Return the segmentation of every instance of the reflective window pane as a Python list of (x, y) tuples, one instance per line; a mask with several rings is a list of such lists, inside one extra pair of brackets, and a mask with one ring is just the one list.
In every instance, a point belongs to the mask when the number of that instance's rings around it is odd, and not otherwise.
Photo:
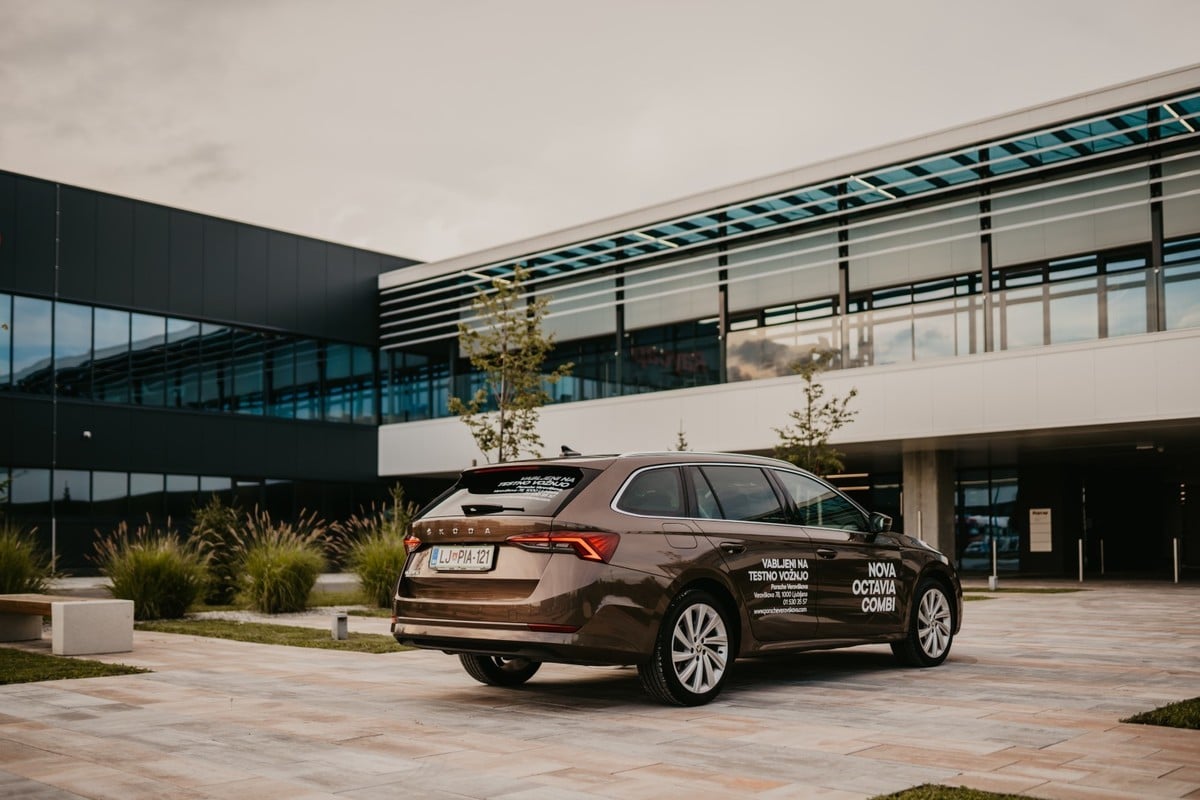
[(212, 411), (230, 410), (232, 395), (232, 331), (229, 327), (202, 322), (200, 339), (201, 379), (201, 389), (200, 404), (202, 408)]
[(11, 383), (12, 299), (9, 295), (0, 293), (0, 391), (6, 389)]
[(125, 516), (128, 496), (128, 474), (121, 472), (94, 471), (92, 475), (92, 512), (95, 517), (118, 517)]
[(299, 419), (316, 420), (322, 417), (321, 400), (321, 356), (319, 343), (309, 340), (304, 340), (296, 343), (295, 350), (295, 378), (293, 391), (295, 398), (295, 417)]
[(1200, 326), (1200, 264), (1165, 267), (1163, 271), (1166, 312), (1166, 326), (1168, 330), (1173, 330)]
[(197, 499), (199, 484), (199, 476), (175, 475), (166, 475), (166, 513), (171, 519), (176, 521), (186, 519), (191, 513)]
[(149, 515), (153, 518), (158, 518), (164, 514), (164, 476), (160, 474), (132, 473), (129, 480), (129, 491), (130, 501), (129, 510), (131, 522), (139, 522)]
[(325, 372), (326, 380), (325, 419), (329, 421), (348, 422), (351, 418), (354, 389), (352, 377), (352, 349), (349, 344), (331, 343), (326, 346), (326, 367)]
[(164, 404), (167, 383), (165, 354), (166, 332), (166, 319), (155, 315), (131, 314), (131, 401), (138, 405), (160, 407)]
[(1098, 307), (1096, 290), (1097, 282), (1094, 278), (1053, 285), (1049, 289), (1050, 344), (1092, 340), (1098, 338)]
[(94, 330), (93, 399), (106, 402), (129, 403), (129, 372), (130, 316), (129, 312), (97, 308), (94, 311)]
[(37, 514), (48, 514), (51, 495), (50, 478), (50, 470), (42, 469), (26, 469), (17, 467), (12, 469), (9, 491), (11, 510), (14, 516), (29, 516)]
[(199, 349), (200, 327), (198, 323), (186, 320), (169, 318), (167, 322), (167, 367), (168, 371), (167, 406), (175, 408), (198, 408), (200, 395), (200, 378)]
[(1004, 292), (1002, 301), (997, 307), (1001, 314), (1002, 349), (1014, 349), (1035, 346), (1042, 346), (1045, 342), (1043, 311), (1043, 291), (1041, 285), (1027, 288), (1013, 289)]
[(53, 474), (53, 495), (56, 513), (62, 516), (78, 516), (87, 515), (90, 511), (91, 490), (90, 479), (90, 472), (83, 470), (55, 470)]
[(90, 371), (92, 351), (92, 307), (59, 302), (55, 311), (54, 326), (54, 346), (55, 378), (59, 395), (67, 397), (90, 397)]
[(916, 316), (913, 322), (913, 342), (916, 360), (954, 356), (959, 353), (956, 337), (957, 330), (955, 314), (956, 301), (950, 301), (922, 304), (915, 309)]
[(701, 470), (715, 494), (725, 519), (767, 522), (786, 522), (784, 510), (764, 473), (759, 468), (728, 466), (703, 466)]
[(374, 424), (376, 415), (376, 382), (375, 351), (366, 347), (354, 347), (353, 354), (354, 399), (352, 405), (352, 421), (361, 424)]
[(267, 404), (268, 412), (271, 416), (290, 419), (295, 417), (295, 344), (289, 339), (273, 339), (267, 343), (266, 363), (267, 367)]
[(867, 532), (868, 521), (861, 511), (843, 496), (818, 481), (798, 473), (774, 471), (792, 499), (797, 516), (796, 523), (808, 526)]
[(264, 338), (262, 334), (249, 331), (236, 331), (233, 335), (233, 407), (238, 413), (263, 415), (264, 410), (263, 378), (264, 374)]
[(1145, 272), (1139, 271), (1107, 276), (1106, 283), (1107, 336), (1114, 337), (1147, 332), (1147, 289)]
[(200, 478), (200, 494), (203, 494), (206, 500), (210, 494), (220, 494), (229, 492), (229, 481), (228, 477), (212, 475), (202, 475)]

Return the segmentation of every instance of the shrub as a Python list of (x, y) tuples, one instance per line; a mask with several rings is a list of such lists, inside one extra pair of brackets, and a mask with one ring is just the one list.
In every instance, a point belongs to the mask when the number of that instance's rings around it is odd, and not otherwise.
[(208, 580), (206, 557), (197, 543), (183, 541), (177, 532), (171, 529), (169, 519), (166, 529), (157, 529), (147, 518), (147, 524), (140, 526), (131, 534), (126, 523), (122, 522), (113, 533), (95, 543), (95, 561), (111, 583), (110, 592), (114, 598), (134, 600), (135, 618), (141, 620), (182, 617), (190, 606), (203, 596)]
[(213, 494), (206, 505), (193, 510), (192, 537), (207, 555), (210, 579), (204, 602), (213, 605), (226, 605), (233, 602), (240, 587), (240, 553), (237, 544), (237, 529), (242, 515), (236, 505), (225, 505), (217, 494)]
[(341, 539), (338, 545), (343, 554), (347, 567), (356, 574), (367, 598), (378, 607), (385, 608), (391, 605), (394, 588), (406, 560), (405, 538), (411, 521), (418, 509), (416, 503), (405, 503), (403, 488), (397, 484), (391, 491), (391, 501), (384, 507), (373, 505), (343, 522), (337, 524), (335, 528)]
[(0, 593), (40, 593), (48, 590), (48, 582), (53, 576), (53, 570), (49, 559), (39, 548), (34, 537), (35, 531), (25, 532), (9, 524), (0, 523)]
[(406, 554), (403, 537), (381, 531), (376, 531), (352, 542), (347, 549), (347, 566), (358, 576), (363, 592), (370, 602), (381, 608), (390, 608), (397, 580), (405, 564)]
[(267, 512), (256, 509), (245, 517), (244, 528), (236, 533), (239, 558), (242, 569), (242, 597), (254, 608), (265, 613), (284, 613), (304, 610), (317, 579), (327, 563), (324, 551), (327, 541), (327, 526), (314, 514), (302, 515), (295, 524), (273, 521)]

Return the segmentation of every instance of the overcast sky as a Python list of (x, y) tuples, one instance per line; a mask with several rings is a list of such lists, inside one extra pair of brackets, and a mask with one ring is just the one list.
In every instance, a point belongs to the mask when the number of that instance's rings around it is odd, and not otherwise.
[(423, 260), (445, 258), (1190, 64), (1200, 61), (1200, 3), (1195, 0), (1003, 0), (885, 0), (802, 2), (798, 0), (546, 0), (339, 2), (314, 0), (0, 0), (0, 168)]

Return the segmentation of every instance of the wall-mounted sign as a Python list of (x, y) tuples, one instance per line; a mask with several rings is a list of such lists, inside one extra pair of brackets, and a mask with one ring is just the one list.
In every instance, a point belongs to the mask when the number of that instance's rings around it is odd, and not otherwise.
[(1030, 508), (1029, 517), (1030, 552), (1052, 552), (1052, 531), (1051, 508)]

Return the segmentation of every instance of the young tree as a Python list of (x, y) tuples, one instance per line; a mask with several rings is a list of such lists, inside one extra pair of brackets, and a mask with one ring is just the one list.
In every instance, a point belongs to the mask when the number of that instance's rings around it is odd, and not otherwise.
[(774, 428), (781, 440), (774, 450), (776, 457), (786, 460), (817, 475), (825, 475), (843, 470), (842, 454), (827, 443), (832, 434), (850, 422), (859, 411), (847, 408), (858, 392), (852, 387), (845, 397), (826, 397), (826, 389), (816, 378), (829, 362), (831, 353), (813, 348), (807, 356), (793, 363), (792, 370), (803, 378), (804, 406), (790, 413), (791, 423), (782, 428)]
[(469, 402), (453, 396), (448, 403), (450, 412), (459, 415), (490, 464), (493, 450), (499, 463), (519, 458), (522, 452), (541, 456), (542, 441), (536, 430), (539, 409), (551, 399), (545, 387), (570, 374), (572, 364), (567, 363), (544, 375), (541, 366), (553, 346), (553, 335), (544, 334), (541, 327), (549, 299), (543, 297), (531, 298), (522, 287), (529, 274), (518, 266), (510, 279), (494, 278), (489, 291), (479, 290), (472, 304), (475, 320), (458, 325), (460, 350), (485, 380)]
[(686, 439), (681, 419), (674, 450), (680, 452), (689, 450), (689, 444)]

